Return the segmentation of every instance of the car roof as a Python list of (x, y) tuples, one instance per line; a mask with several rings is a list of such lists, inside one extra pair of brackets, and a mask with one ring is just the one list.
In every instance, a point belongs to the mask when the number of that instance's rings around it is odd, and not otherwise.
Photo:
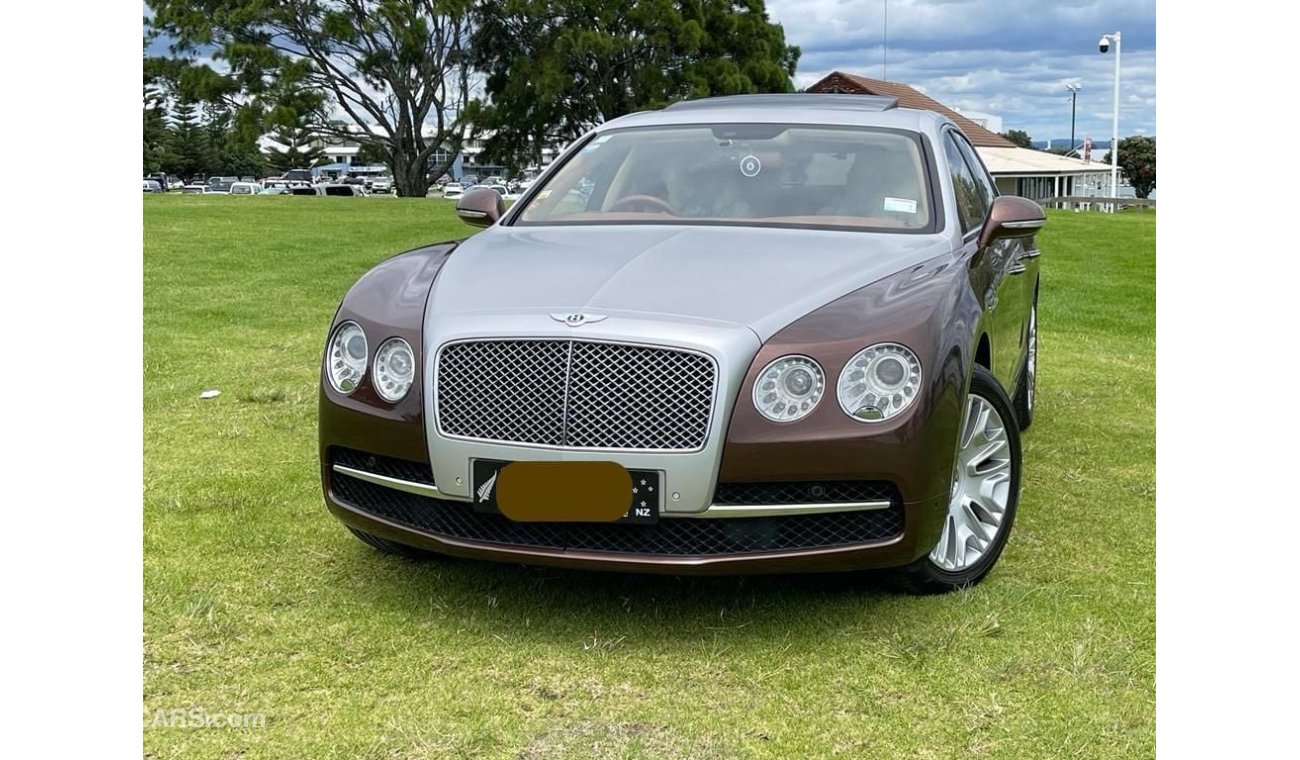
[(660, 110), (639, 112), (612, 120), (598, 127), (597, 131), (630, 127), (687, 124), (730, 123), (778, 123), (885, 127), (915, 131), (931, 131), (950, 120), (932, 111), (897, 107), (897, 98), (847, 94), (788, 93), (725, 96), (677, 102)]

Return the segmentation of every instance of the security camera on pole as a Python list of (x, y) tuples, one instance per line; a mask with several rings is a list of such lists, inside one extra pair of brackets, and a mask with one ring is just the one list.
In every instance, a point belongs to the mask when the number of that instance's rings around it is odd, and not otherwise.
[(1110, 41), (1114, 41), (1115, 51), (1115, 74), (1114, 78), (1113, 115), (1111, 154), (1111, 198), (1118, 198), (1117, 180), (1118, 176), (1118, 132), (1120, 97), (1120, 81), (1121, 33), (1117, 31), (1111, 34), (1103, 35), (1100, 39), (1098, 45), (1100, 54), (1105, 54), (1109, 51)]

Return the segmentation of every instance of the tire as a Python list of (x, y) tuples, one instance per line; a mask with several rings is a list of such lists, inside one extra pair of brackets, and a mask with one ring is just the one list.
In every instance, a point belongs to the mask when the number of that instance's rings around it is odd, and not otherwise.
[[(944, 529), (935, 547), (924, 556), (893, 574), (894, 584), (909, 593), (924, 594), (941, 593), (978, 584), (997, 562), (1010, 535), (1018, 504), (1022, 466), (1019, 430), (1010, 399), (992, 374), (983, 367), (976, 366), (972, 375), (959, 436), (951, 498), (946, 508)], [(992, 535), (985, 540), (973, 533), (972, 526)], [(980, 492), (980, 501), (973, 501), (966, 495), (974, 491)], [(964, 479), (957, 478), (959, 464), (969, 475)], [(997, 440), (1005, 440), (1005, 447), (990, 448)], [(995, 431), (986, 423), (995, 423), (1002, 429)], [(996, 413), (997, 418), (983, 413), (986, 409)]]
[(1038, 344), (1037, 337), (1037, 296), (1031, 306), (1028, 345), (1028, 352), (1017, 383), (1017, 390), (1013, 405), (1020, 431), (1027, 430), (1032, 423), (1036, 398), (1036, 361)]
[(414, 547), (385, 539), (347, 526), (349, 531), (357, 537), (362, 542), (383, 553), (415, 560), (427, 560), (439, 556), (434, 552)]

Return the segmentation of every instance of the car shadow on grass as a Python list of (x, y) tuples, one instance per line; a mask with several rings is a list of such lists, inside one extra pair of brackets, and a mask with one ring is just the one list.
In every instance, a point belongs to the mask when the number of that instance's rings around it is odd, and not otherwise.
[(870, 626), (875, 619), (884, 627), (898, 622), (899, 614), (914, 621), (935, 614), (961, 597), (964, 592), (944, 597), (912, 597), (892, 589), (884, 572), (866, 572), (737, 576), (679, 576), (587, 571), (528, 566), (442, 557), (424, 562), (386, 556), (358, 546), (341, 565), (354, 585), (359, 577), (367, 580), (355, 587), (359, 603), (409, 616), (409, 624), (484, 628), (501, 637), (543, 641), (584, 639), (584, 646), (594, 646), (626, 636), (649, 641), (664, 636), (709, 639), (726, 630), (728, 636), (771, 638), (807, 629), (809, 633)]

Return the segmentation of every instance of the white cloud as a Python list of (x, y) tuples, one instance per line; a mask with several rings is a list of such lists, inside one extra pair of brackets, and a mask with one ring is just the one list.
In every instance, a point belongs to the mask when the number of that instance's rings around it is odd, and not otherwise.
[[(949, 105), (1001, 115), (1006, 129), (1024, 129), (1037, 139), (1068, 137), (1070, 125), (1068, 82), (1081, 82), (1084, 90), (1078, 95), (1077, 134), (1105, 140), (1110, 132), (1114, 54), (1100, 55), (1095, 44), (1102, 33), (1119, 29), (1124, 35), (1121, 80), (1121, 134), (1155, 131), (1155, 4), (1150, 0), (1098, 0), (1050, 7), (1034, 0), (889, 0), (888, 80), (904, 82)], [(884, 0), (767, 0), (768, 14), (785, 28), (787, 41), (800, 46), (803, 52), (795, 79), (796, 86), (805, 87), (835, 69), (881, 79), (884, 29)]]

